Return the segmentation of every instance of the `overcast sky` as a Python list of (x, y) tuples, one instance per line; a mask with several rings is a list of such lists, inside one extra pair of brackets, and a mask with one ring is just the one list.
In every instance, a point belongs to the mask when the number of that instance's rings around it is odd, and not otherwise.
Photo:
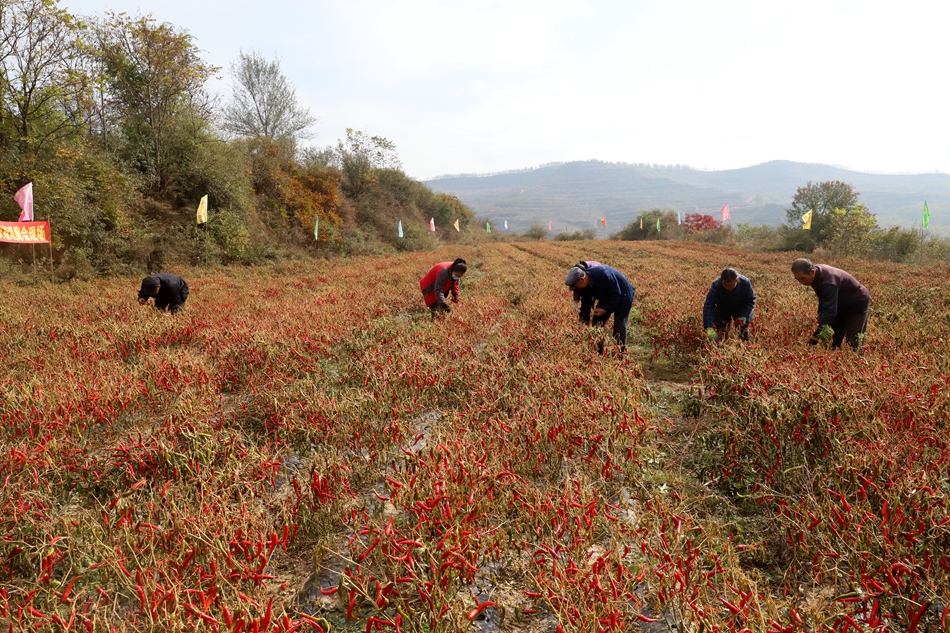
[(278, 59), (301, 99), (320, 120), (315, 128), (317, 145), (333, 144), (351, 126), (394, 141), (407, 174), (422, 179), (449, 173), (481, 173), (535, 166), (547, 162), (591, 159), (688, 165), (716, 169), (738, 168), (777, 158), (888, 172), (950, 170), (949, 43), (950, 1), (700, 0), (473, 0), (62, 0), (63, 8), (81, 16), (110, 11), (148, 14), (189, 31), (209, 62), (224, 68), (217, 89), (229, 95), (227, 67), (244, 47)]

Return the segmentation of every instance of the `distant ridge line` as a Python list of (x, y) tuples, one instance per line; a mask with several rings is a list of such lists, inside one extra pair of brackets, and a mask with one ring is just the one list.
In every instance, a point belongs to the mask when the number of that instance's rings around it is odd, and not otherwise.
[[(587, 163), (625, 166), (649, 169), (657, 171), (680, 170), (688, 170), (707, 173), (718, 172), (734, 171), (762, 166), (775, 162), (790, 162), (797, 163), (798, 161), (771, 160), (736, 168), (723, 169), (699, 168), (681, 164), (639, 163), (633, 163), (622, 161), (606, 161), (595, 159), (573, 161), (555, 161), (542, 164), (535, 167), (529, 167), (482, 173), (463, 173), (438, 175), (425, 181), (433, 181), (460, 178), (484, 178), (502, 175), (524, 173), (550, 167), (557, 167), (572, 163)], [(948, 172), (938, 169), (930, 171), (882, 171), (858, 169), (839, 164), (799, 163), (829, 167), (860, 174), (892, 176), (947, 174)]]

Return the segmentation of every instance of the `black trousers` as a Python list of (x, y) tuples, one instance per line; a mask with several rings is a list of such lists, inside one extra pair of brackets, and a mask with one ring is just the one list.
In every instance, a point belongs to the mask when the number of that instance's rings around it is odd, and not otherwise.
[[(720, 336), (726, 335), (732, 324), (733, 319), (741, 318), (741, 315), (735, 314), (716, 314), (714, 317), (714, 326)], [(749, 341), (749, 321), (742, 323), (736, 322), (735, 327), (741, 340), (745, 341)]]
[(177, 301), (169, 300), (159, 300), (156, 296), (154, 307), (163, 312), (167, 307), (173, 315), (174, 314), (181, 312), (189, 295), (189, 289), (186, 283), (184, 284), (180, 291)]
[[(614, 318), (613, 334), (616, 341), (620, 347), (621, 353), (625, 352), (626, 347), (628, 323), (631, 306), (628, 306), (612, 313), (608, 312), (600, 316), (594, 316), (591, 321), (591, 325), (595, 327), (604, 327), (612, 314)], [(603, 348), (599, 351), (603, 352)]]
[(436, 303), (429, 307), (431, 314), (432, 319), (434, 319), (438, 316), (445, 314), (451, 313), (451, 307), (447, 304), (443, 303), (443, 304)]
[(832, 343), (832, 348), (839, 348), (845, 340), (853, 350), (859, 351), (863, 343), (867, 325), (869, 306), (869, 301), (843, 310), (839, 309), (838, 313), (835, 319), (830, 325), (834, 332)]

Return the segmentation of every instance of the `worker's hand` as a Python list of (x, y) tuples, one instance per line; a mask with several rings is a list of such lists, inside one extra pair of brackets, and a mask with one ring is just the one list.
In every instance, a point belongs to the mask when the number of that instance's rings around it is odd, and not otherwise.
[(451, 301), (454, 303), (459, 303), (459, 298), (456, 294), (451, 297)]
[(714, 341), (718, 340), (718, 335), (715, 329), (711, 327), (710, 328), (706, 328), (705, 332), (709, 340)]
[(735, 319), (737, 324), (741, 326), (746, 324), (748, 320), (744, 317), (740, 317)]
[(593, 316), (595, 316), (599, 317), (604, 315), (608, 312), (604, 309), (599, 307), (595, 308), (594, 308), (592, 312)]
[(148, 301), (148, 299), (144, 298), (138, 298), (138, 303), (141, 305), (146, 305)]
[(807, 342), (807, 344), (811, 346), (816, 345), (820, 342), (819, 341), (816, 337), (811, 337)]
[(832, 328), (827, 325), (823, 325), (818, 331), (813, 338), (823, 341), (828, 341), (833, 338), (834, 332)]

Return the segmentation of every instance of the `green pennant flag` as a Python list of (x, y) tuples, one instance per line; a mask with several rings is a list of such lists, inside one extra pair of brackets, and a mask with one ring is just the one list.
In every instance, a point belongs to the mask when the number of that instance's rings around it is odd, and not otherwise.
[(314, 232), (314, 236), (315, 240), (319, 241), (319, 217), (317, 217), (316, 219), (315, 217)]
[(661, 228), (660, 220), (658, 217), (656, 224), (657, 233), (658, 232), (660, 232)]
[(486, 224), (486, 231), (487, 233), (491, 233), (491, 228), (489, 223), (487, 221)]
[(926, 201), (924, 201), (922, 221), (922, 228), (928, 228), (931, 216), (928, 205)]

